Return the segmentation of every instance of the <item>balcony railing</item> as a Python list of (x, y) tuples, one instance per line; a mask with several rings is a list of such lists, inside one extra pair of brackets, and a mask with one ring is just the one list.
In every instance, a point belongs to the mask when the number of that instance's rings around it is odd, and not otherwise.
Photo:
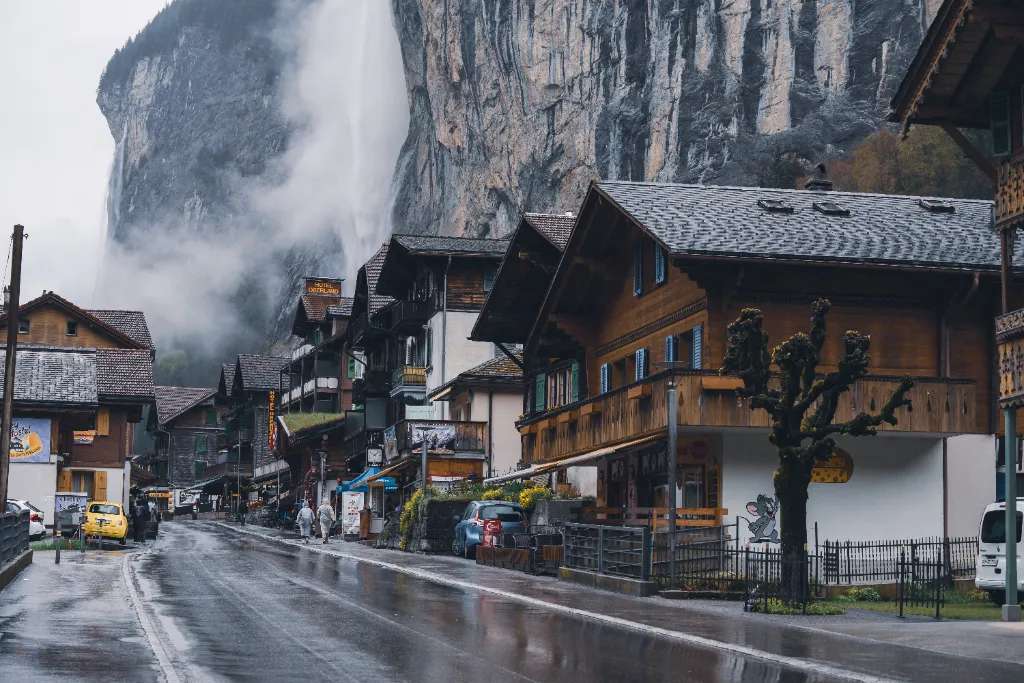
[(418, 387), (426, 385), (426, 368), (419, 366), (405, 365), (397, 368), (393, 371), (392, 378), (392, 387), (411, 386)]
[(430, 452), (482, 453), (486, 452), (487, 436), (487, 422), (408, 420), (397, 423), (395, 431), (399, 453), (419, 452), (425, 439)]
[(995, 201), (995, 217), (996, 227), (1001, 230), (1011, 228), (1024, 222), (1024, 162), (1017, 160), (1008, 160), (999, 165)]
[[(733, 382), (710, 371), (677, 371), (656, 375), (641, 382), (554, 410), (525, 418), (517, 424), (523, 437), (523, 461), (528, 464), (547, 462), (585, 453), (597, 449), (661, 434), (666, 428), (666, 386), (670, 375), (675, 376), (679, 401), (678, 424), (685, 426), (716, 427), (770, 427), (769, 419), (764, 410), (751, 410), (748, 401), (737, 398)], [(915, 384), (908, 394), (913, 408), (897, 411), (898, 425), (878, 427), (884, 431), (954, 434), (984, 432), (977, 414), (977, 387), (971, 380), (915, 378)], [(860, 412), (877, 413), (899, 385), (901, 379), (889, 377), (868, 377), (860, 381), (840, 399), (835, 421), (847, 421)]]
[(419, 330), (429, 319), (432, 309), (430, 303), (423, 301), (398, 301), (389, 306), (390, 329), (394, 331), (403, 330)]

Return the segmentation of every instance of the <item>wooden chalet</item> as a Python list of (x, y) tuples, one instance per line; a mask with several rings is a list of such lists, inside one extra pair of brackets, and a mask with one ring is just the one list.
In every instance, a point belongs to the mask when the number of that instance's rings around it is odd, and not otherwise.
[[(914, 125), (939, 125), (993, 181), (995, 200), (993, 216), (978, 219), (1000, 236), (1004, 287), (1000, 308), (987, 313), (1003, 313), (995, 321), (999, 371), (998, 386), (988, 387), (988, 395), (998, 394), (1002, 406), (1015, 409), (1015, 422), (1024, 404), (1024, 309), (1018, 308), (1024, 304), (1012, 282), (1018, 277), (1021, 249), (1015, 235), (1024, 222), (1024, 4), (1005, 0), (946, 0), (941, 6), (893, 101), (891, 119), (902, 124), (905, 130)], [(981, 145), (965, 136), (960, 129), (988, 130), (990, 143)], [(1021, 490), (1023, 470), (1018, 456), (1016, 489)], [(1003, 498), (1004, 474), (1000, 473), (999, 498)]]
[[(666, 386), (671, 377), (678, 386), (680, 441), (673, 458), (678, 474), (681, 525), (708, 526), (751, 516), (759, 496), (774, 498), (772, 475), (777, 459), (768, 442), (766, 417), (735, 397), (739, 379), (719, 376), (728, 325), (747, 306), (761, 307), (773, 343), (807, 327), (811, 300), (823, 295), (833, 301), (824, 371), (840, 357), (842, 330), (857, 329), (872, 335), (872, 373), (844, 398), (837, 420), (879, 407), (904, 375), (914, 376), (913, 410), (900, 413), (899, 423), (875, 439), (845, 440), (840, 445), (855, 467), (845, 486), (812, 491), (809, 514), (834, 539), (948, 534), (960, 508), (973, 509), (966, 533), (994, 487), (992, 376), (994, 360), (988, 322), (998, 306), (999, 243), (985, 224), (991, 202), (832, 192), (828, 179), (817, 179), (807, 191), (615, 182), (592, 183), (541, 304), (532, 310), (484, 311), (475, 337), (514, 343), (517, 329), (526, 328), (524, 359), (527, 392), (519, 425), (525, 469), (513, 476), (524, 477), (596, 465), (598, 504), (608, 521), (640, 523), (664, 515), (667, 497)], [(530, 280), (540, 271), (511, 249), (502, 268)], [(892, 528), (891, 514), (920, 509), (905, 529)], [(849, 505), (864, 498), (855, 529), (843, 525)], [(947, 484), (962, 487), (950, 503)]]
[(224, 446), (221, 410), (215, 404), (216, 390), (210, 388), (166, 386), (157, 386), (155, 388), (155, 410), (150, 411), (146, 427), (154, 438), (154, 452), (149, 462), (150, 470), (156, 477), (156, 484), (175, 489), (187, 488), (207, 478), (207, 469), (217, 464), (218, 451)]
[(141, 421), (145, 407), (153, 403), (153, 346), (144, 314), (136, 311), (81, 308), (51, 291), (19, 307), (18, 318), (19, 345), (14, 420), (24, 419), (38, 436), (49, 430), (46, 441), (49, 451), (32, 457), (12, 458), (8, 495), (41, 502), (52, 498), (56, 490), (85, 492), (92, 498), (104, 498), (124, 502), (130, 486), (131, 454), (135, 425)]

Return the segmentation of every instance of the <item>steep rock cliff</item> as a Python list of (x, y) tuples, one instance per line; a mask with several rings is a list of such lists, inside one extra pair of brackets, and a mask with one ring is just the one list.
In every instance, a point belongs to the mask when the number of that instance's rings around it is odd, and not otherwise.
[(405, 62), (411, 109), (410, 131), (397, 169), (398, 196), (394, 209), (395, 225), (444, 232), (498, 235), (511, 229), (519, 210), (565, 210), (574, 209), (592, 178), (790, 186), (809, 164), (840, 153), (879, 125), (893, 91), (918, 46), (935, 4), (934, 0), (490, 0), (468, 3), (427, 0), (392, 0)]

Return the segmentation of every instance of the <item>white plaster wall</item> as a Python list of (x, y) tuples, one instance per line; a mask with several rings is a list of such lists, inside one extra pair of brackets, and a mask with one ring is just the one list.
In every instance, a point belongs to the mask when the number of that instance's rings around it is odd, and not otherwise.
[(8, 488), (8, 497), (12, 499), (27, 500), (45, 513), (45, 524), (52, 524), (54, 517), (53, 510), (56, 485), (57, 469), (56, 463), (25, 463), (11, 462), (9, 471)]
[[(429, 323), (433, 337), (430, 362), (426, 380), (426, 388), (428, 393), (440, 386), (460, 373), (491, 359), (494, 355), (493, 345), (489, 342), (470, 341), (468, 337), (475, 322), (478, 314), (474, 312), (450, 311), (447, 314), (446, 339), (442, 337), (443, 313), (439, 312), (433, 315)], [(445, 372), (442, 378), (442, 341), (446, 349)]]
[(975, 536), (978, 532), (984, 507), (995, 500), (996, 456), (997, 440), (994, 435), (962, 435), (949, 438), (947, 442), (947, 527), (949, 536)]
[[(807, 513), (809, 545), (814, 543), (814, 522), (818, 522), (819, 540), (858, 540), (909, 538), (943, 535), (943, 475), (941, 438), (882, 435), (840, 440), (840, 446), (852, 456), (854, 463), (853, 475), (847, 484), (811, 484)], [(745, 504), (763, 494), (774, 498), (773, 473), (777, 465), (777, 456), (762, 429), (723, 434), (722, 506), (729, 510), (730, 521), (734, 521), (737, 514), (752, 520)], [(747, 522), (740, 519), (740, 539), (750, 538)]]

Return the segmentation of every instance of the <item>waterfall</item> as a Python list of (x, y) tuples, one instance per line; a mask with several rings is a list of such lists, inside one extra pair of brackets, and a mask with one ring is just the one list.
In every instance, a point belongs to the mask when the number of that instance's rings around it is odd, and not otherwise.
[(121, 201), (123, 186), (123, 179), (126, 135), (128, 121), (126, 116), (122, 127), (122, 131), (116, 145), (107, 187), (105, 233), (102, 241), (106, 243), (112, 236), (119, 225)]

